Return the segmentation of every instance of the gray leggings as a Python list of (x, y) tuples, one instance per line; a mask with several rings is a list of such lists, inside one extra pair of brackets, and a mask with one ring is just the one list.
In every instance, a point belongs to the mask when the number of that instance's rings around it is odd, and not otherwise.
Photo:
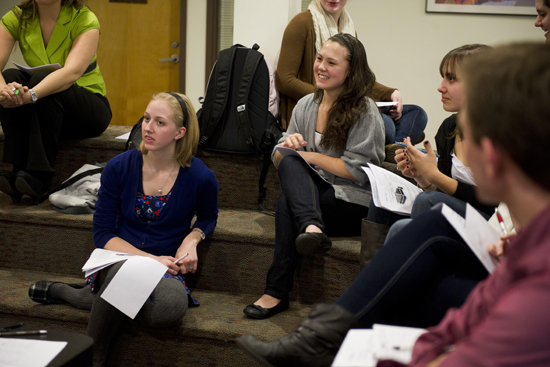
[[(79, 289), (74, 289), (68, 285), (59, 283), (52, 286), (52, 296), (62, 299), (79, 308), (91, 310), (90, 318), (87, 330), (87, 334), (94, 339), (94, 366), (105, 366), (109, 354), (122, 330), (124, 322), (131, 321), (127, 316), (100, 297), (103, 292), (120, 268), (124, 262), (119, 262), (100, 271), (97, 276), (95, 286), (100, 288), (99, 294), (92, 294), (89, 286)], [(159, 328), (179, 325), (188, 307), (188, 296), (184, 287), (181, 282), (173, 278), (162, 278), (133, 321), (142, 326)]]

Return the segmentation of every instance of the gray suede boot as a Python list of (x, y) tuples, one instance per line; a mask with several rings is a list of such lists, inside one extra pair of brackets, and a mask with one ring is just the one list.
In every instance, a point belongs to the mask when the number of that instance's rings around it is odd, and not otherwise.
[(263, 342), (250, 335), (245, 335), (236, 339), (237, 345), (258, 363), (263, 366), (330, 366), (348, 330), (358, 323), (354, 315), (338, 305), (316, 304), (306, 319), (302, 321), (297, 330), (277, 340), (270, 342)]
[(389, 229), (388, 225), (380, 224), (363, 219), (361, 226), (361, 239), (360, 262), (361, 269), (363, 269), (370, 261), (374, 256), (382, 247)]

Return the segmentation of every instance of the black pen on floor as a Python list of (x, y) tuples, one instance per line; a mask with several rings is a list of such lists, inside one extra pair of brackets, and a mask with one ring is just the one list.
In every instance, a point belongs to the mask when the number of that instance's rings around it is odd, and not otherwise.
[(19, 323), (12, 325), (6, 326), (2, 328), (0, 328), (0, 332), (6, 332), (10, 330), (11, 330), (24, 326), (24, 324), (23, 322), (19, 322)]
[(0, 337), (9, 336), (17, 336), (28, 335), (32, 335), (41, 334), (39, 335), (47, 334), (47, 330), (31, 330), (29, 331), (16, 331), (4, 332), (0, 332)]

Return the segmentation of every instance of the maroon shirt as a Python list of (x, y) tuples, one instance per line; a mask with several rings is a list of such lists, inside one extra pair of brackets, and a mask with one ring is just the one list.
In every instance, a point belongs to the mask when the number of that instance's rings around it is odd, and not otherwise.
[[(460, 309), (451, 309), (440, 323), (418, 338), (413, 351), (412, 361), (408, 366), (424, 366), (435, 359), (448, 347), (454, 345), (455, 349), (447, 354), (440, 367), (469, 366), (550, 366), (550, 206), (512, 239), (506, 257), (491, 276), (477, 286)], [(393, 361), (379, 361), (377, 367), (391, 367), (404, 365)]]

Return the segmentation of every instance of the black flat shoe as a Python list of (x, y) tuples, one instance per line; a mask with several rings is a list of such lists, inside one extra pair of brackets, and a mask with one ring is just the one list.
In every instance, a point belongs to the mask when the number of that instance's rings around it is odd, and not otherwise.
[(31, 285), (28, 291), (29, 297), (34, 301), (38, 303), (49, 304), (62, 304), (67, 302), (53, 297), (49, 294), (50, 288), (53, 284), (64, 284), (69, 286), (75, 289), (81, 289), (89, 285), (86, 282), (70, 284), (66, 283), (43, 280), (44, 281), (38, 281)]
[(312, 254), (324, 253), (331, 249), (332, 244), (331, 240), (326, 234), (322, 233), (302, 233), (296, 238), (295, 243), (296, 249), (298, 253), (306, 255)]
[(286, 299), (281, 300), (277, 305), (271, 308), (264, 308), (258, 305), (253, 304), (246, 306), (243, 311), (245, 315), (251, 318), (258, 319), (266, 319), (275, 315), (276, 314), (286, 310), (289, 308), (289, 302), (288, 298), (284, 298)]
[(16, 174), (15, 183), (15, 187), (18, 192), (24, 195), (27, 195), (37, 202), (40, 203), (46, 190), (49, 186), (49, 183), (44, 183), (39, 180), (30, 174), (24, 171), (20, 171)]
[(0, 190), (11, 197), (13, 202), (20, 202), (22, 194), (17, 191), (15, 187), (15, 178), (16, 180), (15, 174), (10, 171), (6, 170), (0, 170)]
[(61, 301), (56, 299), (55, 299), (49, 295), (49, 290), (52, 285), (60, 282), (44, 281), (38, 281), (31, 285), (28, 291), (29, 297), (34, 301), (38, 303), (49, 304), (56, 304), (65, 303)]

